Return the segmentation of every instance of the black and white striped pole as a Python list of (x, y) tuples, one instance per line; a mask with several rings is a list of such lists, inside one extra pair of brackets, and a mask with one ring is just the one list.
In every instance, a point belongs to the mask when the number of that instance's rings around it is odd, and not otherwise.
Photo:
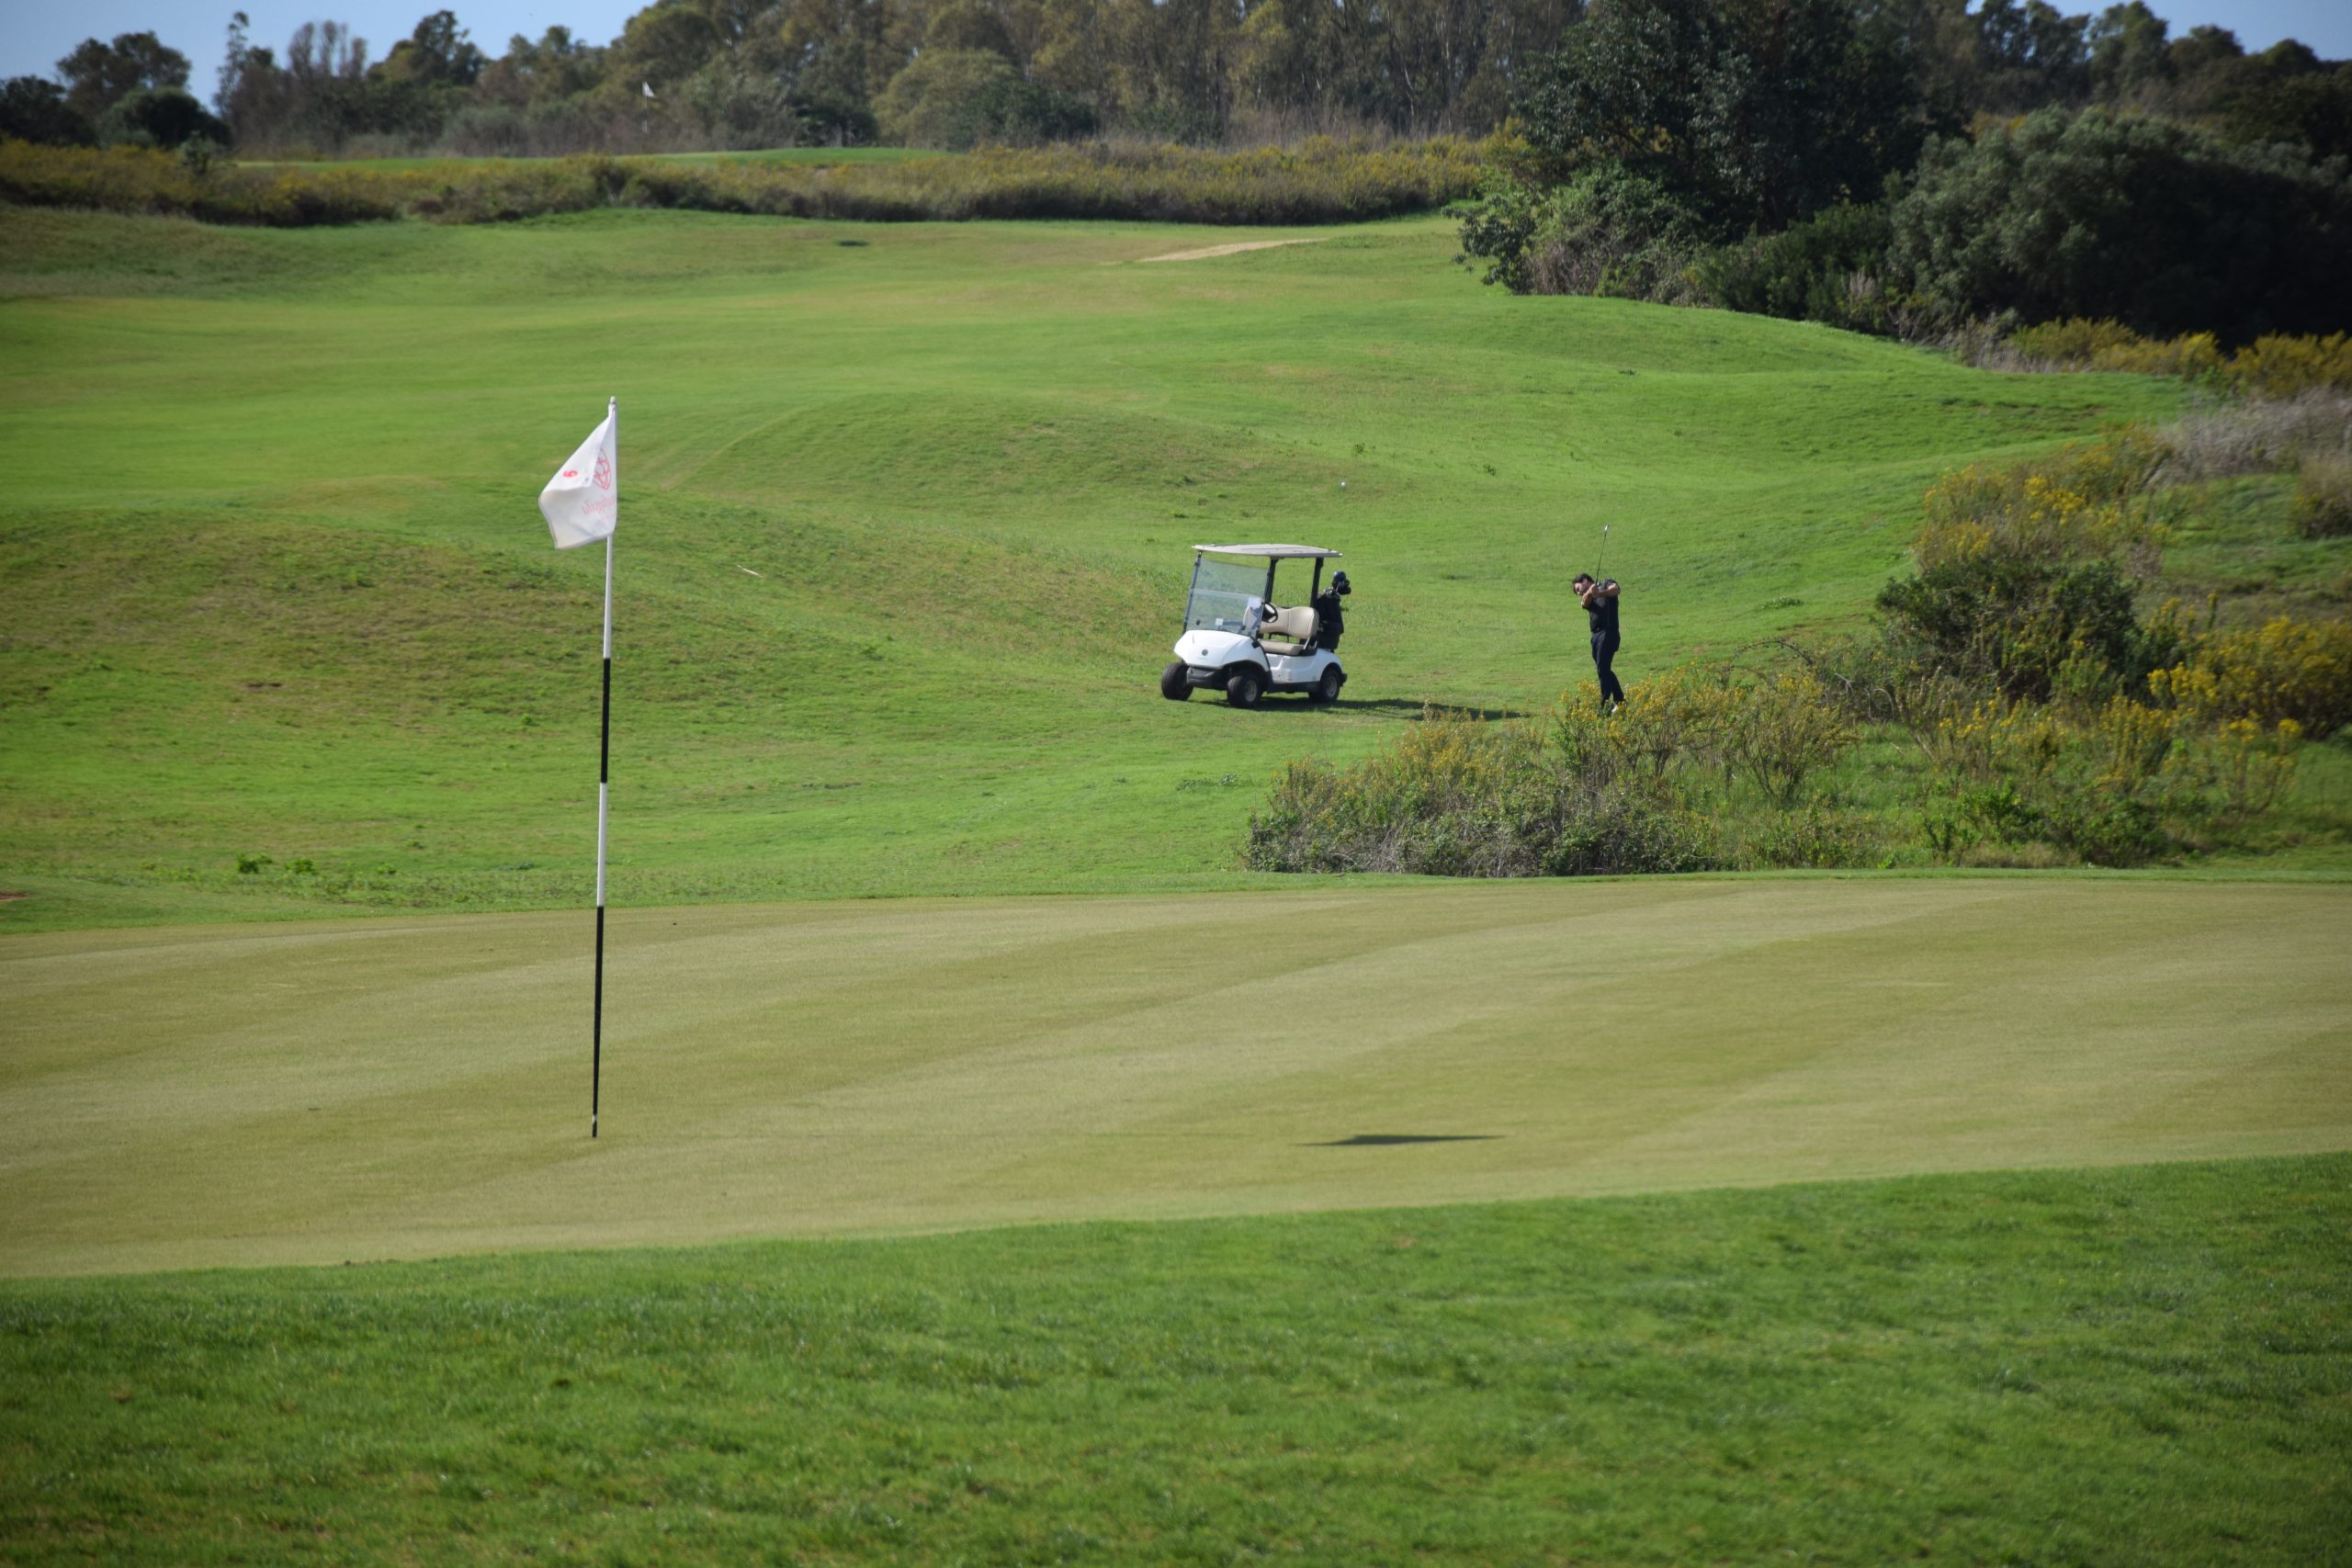
[[(601, 1025), (606, 911), (606, 876), (613, 624), (613, 534), (605, 536), (605, 550), (602, 657), (602, 685), (595, 887), (595, 949), (592, 1033), (592, 1141), (598, 1136), (601, 1072)], [(617, 398), (612, 400), (609, 415), (614, 447), (617, 445)], [(616, 523), (617, 490), (615, 486), (615, 512)]]
[(558, 548), (571, 548), (601, 539), (605, 545), (599, 777), (597, 807), (594, 972), (592, 1013), (592, 1080), (591, 1138), (599, 1134), (601, 1087), (601, 1033), (605, 923), (613, 620), (613, 540), (617, 520), (617, 397), (609, 400), (607, 417), (563, 465), (540, 493), (539, 505)]

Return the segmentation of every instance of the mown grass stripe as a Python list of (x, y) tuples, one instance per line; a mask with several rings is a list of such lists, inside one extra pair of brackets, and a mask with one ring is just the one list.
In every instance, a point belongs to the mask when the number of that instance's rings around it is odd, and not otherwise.
[[(591, 1151), (579, 1121), (588, 1048), (590, 934), (584, 913), (28, 936), (0, 945), (0, 986), (11, 998), (0, 1055), (0, 1270), (46, 1273), (572, 1246), (1500, 1199), (1956, 1169), (2315, 1151), (2352, 1146), (2352, 1022), (2340, 976), (2346, 887), (2082, 879), (1868, 878), (1338, 887), (1290, 895), (872, 902), (612, 911), (601, 1138)], [(1361, 1134), (1482, 1135), (1386, 1148), (1329, 1147)]]

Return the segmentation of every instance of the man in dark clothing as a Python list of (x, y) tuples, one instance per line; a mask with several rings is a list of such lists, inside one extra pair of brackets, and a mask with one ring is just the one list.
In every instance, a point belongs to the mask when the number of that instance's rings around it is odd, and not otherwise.
[(1323, 649), (1336, 653), (1344, 627), (1342, 599), (1351, 592), (1345, 571), (1335, 572), (1329, 586), (1312, 599), (1311, 607), (1316, 613), (1316, 645)]
[(1603, 712), (1611, 711), (1625, 700), (1624, 691), (1611, 667), (1621, 644), (1618, 606), (1620, 585), (1613, 580), (1599, 582), (1589, 573), (1578, 573), (1572, 586), (1589, 616), (1591, 637), (1591, 650), (1600, 683)]

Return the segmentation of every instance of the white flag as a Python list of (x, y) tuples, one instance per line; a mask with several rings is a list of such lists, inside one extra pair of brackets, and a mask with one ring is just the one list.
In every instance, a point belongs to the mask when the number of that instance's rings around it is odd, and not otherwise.
[(568, 548), (605, 539), (615, 531), (617, 505), (617, 471), (615, 413), (608, 416), (557, 471), (539, 495), (539, 505), (558, 548)]

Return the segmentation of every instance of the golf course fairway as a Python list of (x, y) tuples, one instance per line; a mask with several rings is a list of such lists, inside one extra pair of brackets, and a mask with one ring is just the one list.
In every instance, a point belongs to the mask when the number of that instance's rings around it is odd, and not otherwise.
[(116, 1271), (992, 1225), (1502, 1200), (1939, 1171), (2323, 1152), (2352, 1145), (2352, 1019), (2342, 979), (2350, 890), (2335, 885), (1993, 876), (1329, 887), (1287, 894), (894, 901), (615, 910), (606, 998), (601, 1139), (589, 1141), (589, 921), (579, 912), (25, 935), (2, 945), (0, 1267), (14, 1275)]
[[(846, 897), (1154, 892), (1249, 887), (1238, 853), (1267, 784), (1294, 757), (1354, 761), (1393, 739), (1429, 703), (1538, 713), (1590, 671), (1566, 587), (1614, 522), (1606, 564), (1630, 586), (1625, 679), (1856, 621), (1903, 561), (1922, 491), (1950, 467), (2022, 457), (2177, 404), (2178, 388), (2149, 377), (1990, 375), (1926, 350), (1770, 319), (1594, 299), (1510, 298), (1452, 265), (1456, 226), (1438, 216), (1302, 231), (1102, 223), (842, 224), (621, 211), (479, 229), (401, 224), (275, 232), (41, 211), (0, 228), (0, 420), (17, 454), (0, 522), (0, 932), (372, 912), (574, 908), (588, 901), (598, 739), (602, 551), (555, 552), (533, 497), (620, 396), (611, 762), (614, 902), (637, 907)], [(1250, 716), (1159, 697), (1196, 542), (1263, 537), (1343, 549), (1354, 585), (1341, 703), (1271, 703)], [(1278, 237), (1318, 243), (1145, 264)]]
[[(1874, 734), (1815, 782), (1868, 850), (1773, 861), (1875, 871), (1496, 883), (1256, 872), (1243, 848), (1286, 766), (1380, 757), (1439, 707), (1487, 722), (1547, 713), (1590, 669), (1570, 578), (1597, 566), (1624, 581), (1628, 685), (1722, 660), (1753, 671), (1869, 624), (1942, 475), (2177, 416), (2188, 391), (2155, 376), (1994, 374), (1931, 350), (1758, 317), (1481, 288), (1445, 216), (1282, 230), (1114, 222), (836, 223), (633, 209), (468, 227), (401, 222), (282, 231), (18, 209), (0, 221), (0, 423), (12, 455), (0, 544), (0, 1562), (1052, 1563), (2315, 1562), (2343, 1554), (2352, 1392), (2352, 731), (2305, 747), (2278, 811), (2159, 870), (1936, 871), (1913, 735)], [(1340, 702), (1168, 703), (1157, 693), (1197, 542), (1258, 538), (1341, 549), (1353, 582)], [(2287, 477), (2251, 476), (2184, 519), (2155, 596), (2227, 591), (2217, 625), (2346, 602), (2346, 541), (2289, 537)], [(609, 749), (601, 724), (602, 550), (553, 551), (532, 497), (617, 395), (622, 412)], [(592, 950), (601, 758), (611, 774), (600, 1136), (590, 1139)]]

